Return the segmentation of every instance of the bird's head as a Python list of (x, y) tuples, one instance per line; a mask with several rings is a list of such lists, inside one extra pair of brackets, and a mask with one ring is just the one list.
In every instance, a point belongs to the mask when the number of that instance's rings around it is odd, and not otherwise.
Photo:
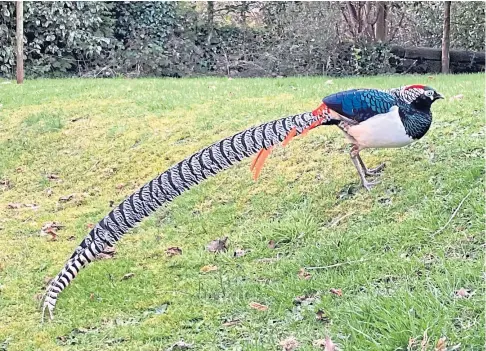
[(430, 110), (431, 105), (438, 99), (443, 99), (444, 97), (443, 95), (437, 92), (434, 88), (428, 86), (416, 84), (412, 85), (406, 86), (402, 88), (402, 94), (410, 104), (414, 107), (419, 110)]

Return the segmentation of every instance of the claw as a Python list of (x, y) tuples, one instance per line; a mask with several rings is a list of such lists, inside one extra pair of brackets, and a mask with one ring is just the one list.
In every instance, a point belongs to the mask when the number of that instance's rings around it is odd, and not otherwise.
[(371, 182), (365, 181), (364, 181), (362, 184), (364, 188), (365, 188), (369, 191), (371, 191), (372, 188), (378, 184), (382, 182), (378, 181)]
[(385, 163), (383, 163), (378, 166), (374, 168), (365, 170), (365, 174), (369, 176), (377, 175), (381, 173), (385, 167), (386, 166)]

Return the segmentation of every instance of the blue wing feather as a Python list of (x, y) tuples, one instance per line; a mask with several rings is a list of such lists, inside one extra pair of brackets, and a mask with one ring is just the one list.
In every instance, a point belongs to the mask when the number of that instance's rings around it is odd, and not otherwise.
[(383, 91), (372, 89), (355, 89), (341, 92), (327, 96), (322, 101), (331, 109), (351, 119), (361, 122), (377, 114), (386, 113), (395, 105), (398, 103), (395, 97)]

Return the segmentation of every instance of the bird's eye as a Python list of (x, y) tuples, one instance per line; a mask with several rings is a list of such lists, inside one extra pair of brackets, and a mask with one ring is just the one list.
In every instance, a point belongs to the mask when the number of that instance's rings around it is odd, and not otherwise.
[(433, 95), (433, 91), (429, 90), (425, 92), (425, 95), (430, 97), (431, 96)]

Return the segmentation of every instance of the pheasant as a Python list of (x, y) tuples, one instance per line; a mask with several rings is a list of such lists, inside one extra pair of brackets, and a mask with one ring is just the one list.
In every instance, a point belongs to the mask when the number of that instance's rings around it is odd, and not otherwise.
[(322, 125), (337, 125), (345, 134), (352, 143), (351, 158), (360, 176), (363, 186), (368, 189), (374, 184), (367, 181), (365, 176), (378, 173), (384, 166), (373, 169), (367, 169), (359, 155), (360, 150), (372, 147), (397, 147), (406, 145), (423, 136), (427, 131), (431, 123), (430, 105), (442, 96), (432, 88), (420, 85), (415, 85), (384, 91), (371, 89), (351, 90), (324, 97), (322, 104), (313, 111), (274, 120), (245, 130), (215, 143), (184, 159), (143, 186), (119, 204), (93, 228), (77, 247), (60, 272), (49, 282), (43, 302), (42, 320), (47, 310), (51, 319), (60, 293), (64, 290), (82, 269), (99, 255), (115, 245), (124, 234), (160, 207), (168, 203), (188, 189), (249, 156), (258, 153), (251, 165), (256, 180), (265, 161), (274, 146), (280, 143), (284, 146), (297, 135), (304, 135), (310, 130)]
[(325, 111), (339, 115), (324, 124), (336, 124), (343, 132), (352, 145), (350, 153), (351, 159), (358, 172), (362, 186), (369, 190), (379, 182), (369, 182), (365, 177), (379, 174), (384, 169), (385, 163), (371, 169), (367, 168), (360, 156), (360, 151), (369, 148), (392, 148), (403, 147), (423, 137), (429, 129), (432, 121), (431, 106), (437, 99), (443, 99), (442, 95), (430, 87), (416, 84), (404, 87), (391, 89), (387, 91), (383, 91), (371, 89), (358, 89), (341, 92), (325, 97), (322, 104), (315, 112)]

